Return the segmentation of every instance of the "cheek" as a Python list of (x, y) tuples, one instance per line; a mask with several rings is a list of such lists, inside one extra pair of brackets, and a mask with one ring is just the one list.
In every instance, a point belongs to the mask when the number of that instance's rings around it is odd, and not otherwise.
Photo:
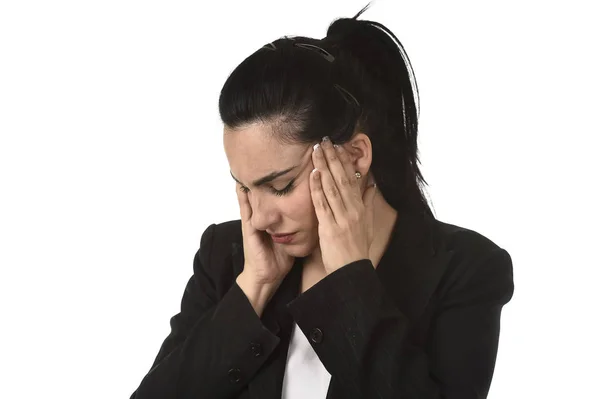
[(314, 208), (312, 204), (312, 200), (309, 193), (302, 190), (297, 191), (299, 192), (295, 192), (285, 201), (286, 213), (296, 215), (297, 218), (304, 218), (312, 212)]
[(299, 214), (301, 213), (307, 229), (312, 229), (317, 227), (318, 222), (308, 184), (305, 186), (301, 192), (297, 201), (297, 211)]
[(303, 182), (298, 186), (297, 186), (291, 194), (285, 201), (285, 210), (287, 214), (292, 215), (294, 219), (303, 221), (310, 224), (310, 221), (315, 214), (309, 187), (307, 182)]

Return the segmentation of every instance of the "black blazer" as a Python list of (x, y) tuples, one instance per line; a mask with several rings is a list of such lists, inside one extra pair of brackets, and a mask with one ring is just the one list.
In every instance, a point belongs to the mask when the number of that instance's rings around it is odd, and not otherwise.
[(508, 252), (477, 232), (439, 221), (429, 216), (399, 214), (389, 245), (376, 270), (368, 259), (353, 262), (332, 273), (299, 296), (303, 258), (298, 258), (259, 318), (234, 278), (243, 270), (244, 261), (240, 219), (211, 225), (204, 231), (193, 264), (193, 274), (186, 286), (181, 303), (181, 311), (170, 319), (171, 332), (164, 341), (152, 366), (130, 399), (221, 398), (281, 399), (287, 352), (294, 319), (308, 338), (321, 361), (332, 377), (326, 399), (356, 398), (457, 399), (486, 398), (494, 370), (499, 338), (501, 309), (512, 297), (514, 291), (512, 261)]

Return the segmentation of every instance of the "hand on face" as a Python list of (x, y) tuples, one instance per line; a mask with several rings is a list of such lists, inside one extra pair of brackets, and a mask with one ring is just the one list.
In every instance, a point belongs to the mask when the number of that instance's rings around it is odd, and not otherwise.
[(267, 285), (276, 286), (283, 280), (292, 267), (294, 262), (294, 257), (286, 253), (281, 246), (274, 244), (272, 240), (266, 232), (258, 230), (252, 227), (251, 219), (253, 211), (248, 199), (247, 194), (238, 189), (236, 190), (240, 211), (243, 241), (244, 259), (244, 272), (255, 285)]
[(363, 259), (369, 259), (369, 252), (373, 239), (373, 201), (376, 191), (376, 185), (369, 186), (362, 194), (359, 182), (355, 175), (355, 171), (348, 153), (342, 146), (334, 147), (331, 141), (327, 139), (316, 145), (312, 157), (315, 168), (310, 177), (310, 188), (312, 200), (319, 223), (318, 230), (321, 253), (324, 267), (328, 274), (352, 262)]

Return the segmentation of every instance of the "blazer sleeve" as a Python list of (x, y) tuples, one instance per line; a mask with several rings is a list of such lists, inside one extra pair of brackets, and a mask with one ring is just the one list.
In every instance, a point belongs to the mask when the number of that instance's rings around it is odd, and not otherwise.
[(509, 254), (503, 248), (496, 248), (481, 261), (468, 266), (463, 280), (453, 286), (444, 297), (432, 322), (429, 341), (424, 349), (411, 345), (408, 336), (410, 322), (386, 294), (370, 260), (364, 259), (349, 264), (328, 275), (289, 304), (288, 308), (299, 326), (308, 337), (317, 332), (318, 339), (312, 343), (317, 354), (333, 377), (347, 390), (346, 397), (352, 398), (455, 399), (481, 399), (487, 397), (494, 369), (499, 339), (501, 309), (511, 298), (514, 290), (512, 262)]
[(222, 298), (217, 299), (215, 285), (210, 273), (211, 250), (215, 233), (215, 225), (211, 224), (202, 235), (200, 247), (194, 258), (193, 265), (194, 272), (186, 286), (182, 298), (180, 312), (170, 319), (171, 331), (162, 344), (153, 365), (129, 399), (138, 399), (213, 398), (234, 398), (248, 382), (265, 361), (278, 344), (281, 339), (264, 326), (245, 294), (235, 282)]

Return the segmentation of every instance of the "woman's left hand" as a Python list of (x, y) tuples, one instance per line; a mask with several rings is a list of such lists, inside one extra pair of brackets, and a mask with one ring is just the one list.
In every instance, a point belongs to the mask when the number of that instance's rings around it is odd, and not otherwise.
[(318, 230), (321, 253), (325, 270), (329, 274), (350, 263), (363, 259), (369, 259), (370, 249), (373, 238), (373, 201), (376, 190), (375, 184), (370, 186), (361, 195), (361, 188), (348, 152), (341, 146), (334, 148), (330, 140), (324, 140), (313, 152), (313, 163), (315, 167), (309, 180), (312, 200), (319, 223)]

